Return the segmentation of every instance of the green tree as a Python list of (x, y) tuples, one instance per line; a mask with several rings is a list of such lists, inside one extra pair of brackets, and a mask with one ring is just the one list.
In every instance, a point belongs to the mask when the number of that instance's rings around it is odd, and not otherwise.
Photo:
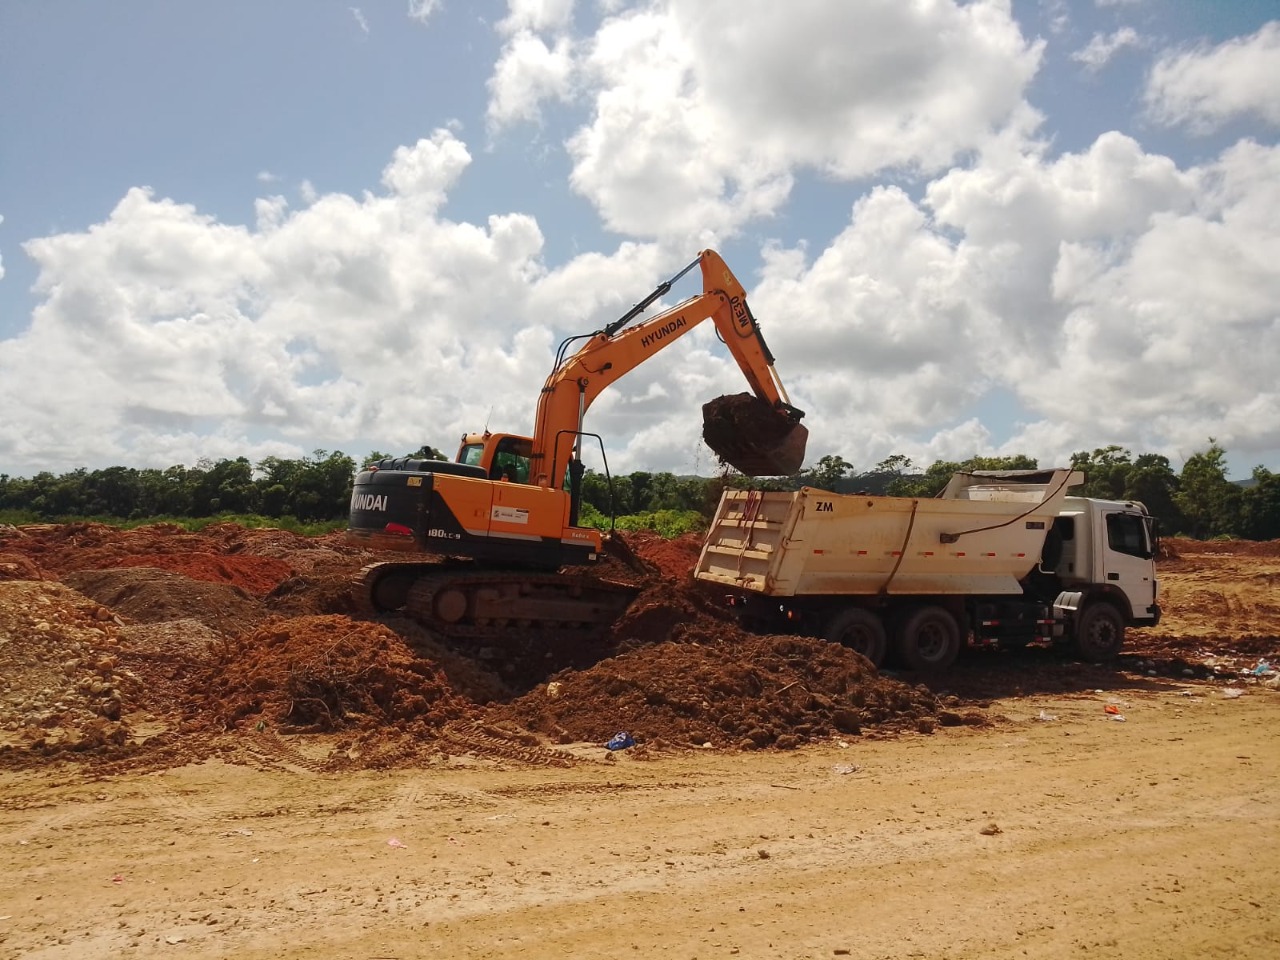
[(1226, 479), (1226, 452), (1213, 438), (1209, 438), (1210, 446), (1207, 451), (1195, 453), (1185, 461), (1179, 480), (1179, 488), (1174, 500), (1187, 526), (1187, 532), (1198, 540), (1237, 532), (1242, 497), (1240, 489)]
[(854, 467), (840, 455), (829, 454), (822, 456), (816, 465), (801, 471), (797, 478), (800, 485), (831, 491), (835, 491), (842, 480), (846, 478)]
[(1072, 455), (1071, 467), (1085, 473), (1085, 483), (1071, 491), (1076, 495), (1111, 500), (1124, 500), (1130, 472), (1134, 465), (1129, 451), (1116, 445), (1096, 449), (1091, 453), (1078, 452)]
[(1241, 519), (1241, 534), (1246, 538), (1258, 540), (1280, 539), (1280, 476), (1259, 465), (1252, 472), (1254, 484), (1242, 492)]
[(1144, 504), (1150, 513), (1159, 520), (1161, 530), (1174, 531), (1182, 529), (1184, 522), (1176, 502), (1179, 480), (1168, 459), (1164, 456), (1152, 454), (1142, 454), (1136, 458), (1126, 480), (1123, 499), (1139, 501)]

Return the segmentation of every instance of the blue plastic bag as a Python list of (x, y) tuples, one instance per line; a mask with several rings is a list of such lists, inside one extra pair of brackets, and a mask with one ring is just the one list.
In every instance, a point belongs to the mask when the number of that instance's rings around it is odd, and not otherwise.
[(619, 732), (612, 737), (606, 744), (606, 748), (611, 751), (615, 751), (625, 749), (633, 746), (637, 743), (632, 736), (627, 732)]

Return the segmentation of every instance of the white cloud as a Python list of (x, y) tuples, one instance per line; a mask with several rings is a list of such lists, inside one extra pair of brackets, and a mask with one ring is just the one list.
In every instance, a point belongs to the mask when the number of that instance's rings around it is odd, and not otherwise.
[(369, 25), (365, 16), (359, 7), (348, 7), (349, 10), (361, 31), (366, 35), (370, 33)]
[(573, 188), (593, 203), (609, 228), (626, 234), (674, 239), (725, 235), (749, 219), (772, 215), (787, 200), (797, 170), (812, 169), (831, 177), (855, 179), (889, 168), (936, 172), (1026, 112), (1023, 92), (1038, 68), (1044, 43), (1024, 40), (1004, 0), (910, 4), (889, 0), (837, 5), (811, 0), (779, 5), (768, 0), (662, 0), (625, 8), (605, 19), (593, 36), (553, 47), (532, 38), (532, 28), (561, 30), (568, 17), (536, 16), (517, 2), (507, 22), (510, 36), (491, 84), (490, 118), (497, 124), (536, 117), (540, 100), (578, 95), (591, 103), (591, 117), (569, 141)]
[[(129, 191), (106, 220), (87, 229), (30, 240), (23, 247), (36, 265), (38, 305), (26, 330), (0, 344), (0, 459), (13, 474), (115, 463), (162, 466), (217, 455), (298, 455), (319, 447), (361, 454), (371, 448), (409, 450), (426, 441), (449, 450), (462, 432), (485, 425), (524, 433), (561, 336), (597, 329), (647, 292), (677, 259), (649, 246), (623, 244), (614, 255), (590, 254), (549, 272), (541, 262), (542, 234), (533, 219), (521, 214), (496, 214), (480, 224), (449, 222), (436, 211), (469, 162), (468, 150), (449, 133), (440, 132), (396, 153), (383, 172), (384, 193), (316, 195), (304, 209), (291, 211), (282, 196), (258, 200), (255, 227), (227, 224), (142, 188)], [(624, 439), (646, 426), (687, 418), (686, 431), (696, 445), (696, 405), (654, 417), (654, 399), (634, 404), (621, 395), (593, 412), (593, 426), (620, 440), (612, 463), (628, 466)], [(635, 383), (641, 397), (662, 377), (656, 372)]]
[(407, 14), (409, 18), (425, 25), (431, 17), (442, 5), (442, 0), (408, 0)]
[(510, 35), (514, 35), (524, 32), (560, 32), (570, 28), (575, 4), (573, 0), (508, 0), (508, 14), (497, 26), (499, 32)]
[(260, 171), (256, 176), (256, 180), (260, 183), (266, 184), (278, 182), (281, 178), (273, 173), (265, 169)]
[(1148, 110), (1154, 119), (1169, 126), (1184, 126), (1196, 133), (1208, 133), (1234, 118), (1252, 117), (1274, 126), (1280, 126), (1280, 97), (1276, 93), (1280, 72), (1280, 21), (1272, 21), (1250, 36), (1235, 38), (1212, 48), (1178, 52), (1170, 51), (1161, 56), (1152, 68), (1144, 95)]
[[(0, 257), (0, 279), (4, 279), (3, 278), (5, 274), (3, 263), (3, 259), (4, 258)], [(0, 225), (2, 225), (4, 221), (4, 217), (0, 214)]]
[[(772, 249), (752, 298), (794, 399), (810, 411), (811, 459), (833, 451), (865, 467), (896, 451), (925, 463), (983, 452), (1025, 452), (1049, 462), (1112, 442), (1175, 456), (1201, 447), (1211, 434), (1243, 457), (1266, 456), (1280, 448), (1280, 391), (1274, 379), (1274, 357), (1280, 355), (1280, 239), (1272, 228), (1280, 214), (1280, 149), (1243, 141), (1202, 167), (1181, 170), (1169, 158), (1146, 153), (1130, 138), (1110, 132), (1082, 152), (1051, 159), (1036, 151), (993, 152), (932, 182), (920, 204), (895, 188), (877, 188), (857, 203), (847, 229), (811, 258), (804, 249)], [(994, 438), (971, 411), (990, 392), (1015, 397), (1023, 413), (1011, 436)]]
[(487, 113), (489, 125), (495, 131), (515, 122), (536, 121), (540, 118), (540, 103), (548, 99), (566, 99), (570, 93), (573, 70), (572, 43), (566, 36), (556, 39), (551, 47), (541, 38), (529, 30), (521, 30), (508, 40), (503, 49), (489, 82), (490, 98)]
[(1141, 48), (1145, 42), (1133, 28), (1125, 26), (1109, 34), (1095, 33), (1087, 45), (1071, 54), (1071, 59), (1084, 65), (1089, 72), (1097, 72), (1111, 60), (1115, 54), (1126, 47)]

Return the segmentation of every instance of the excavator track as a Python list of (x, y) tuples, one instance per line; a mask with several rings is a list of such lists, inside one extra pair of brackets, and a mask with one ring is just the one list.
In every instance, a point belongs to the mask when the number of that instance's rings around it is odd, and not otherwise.
[(483, 568), (467, 562), (390, 561), (368, 565), (356, 576), (353, 591), (358, 606), (367, 614), (402, 613), (436, 634), (482, 653), (526, 645), (533, 640), (554, 641), (557, 646), (596, 640), (620, 617), (637, 593), (636, 586), (579, 574)]

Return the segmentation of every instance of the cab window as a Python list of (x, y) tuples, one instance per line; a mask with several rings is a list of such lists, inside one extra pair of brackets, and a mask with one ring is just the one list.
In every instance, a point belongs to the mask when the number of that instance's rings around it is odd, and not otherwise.
[(1130, 514), (1112, 513), (1106, 516), (1108, 546), (1114, 551), (1146, 559), (1151, 557), (1146, 534), (1146, 526), (1142, 517)]
[(530, 470), (531, 441), (509, 437), (499, 441), (490, 470), (490, 476), (495, 479), (524, 484), (528, 482)]
[(480, 466), (483, 456), (483, 444), (467, 444), (463, 446), (458, 455), (457, 462), (468, 465), (476, 466)]

